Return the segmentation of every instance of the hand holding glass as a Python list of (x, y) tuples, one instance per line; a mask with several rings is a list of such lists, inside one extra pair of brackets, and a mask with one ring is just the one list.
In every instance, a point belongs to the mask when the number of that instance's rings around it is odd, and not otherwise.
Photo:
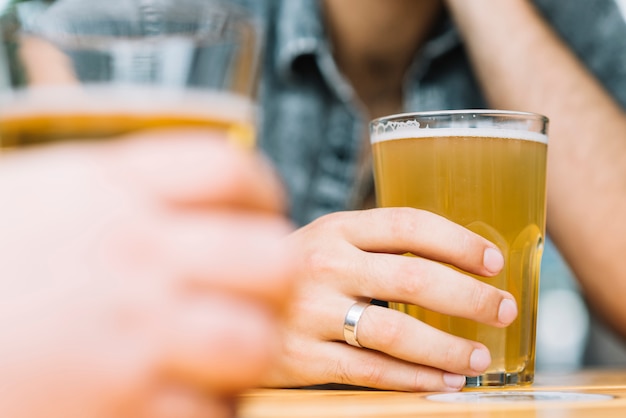
[(507, 328), (499, 328), (437, 313), (412, 305), (391, 302), (392, 307), (446, 332), (485, 344), (491, 352), (492, 364), (482, 376), (467, 378), (467, 386), (500, 386), (532, 383), (534, 377), (536, 320), (539, 274), (545, 231), (547, 132), (547, 118), (536, 114), (485, 110), (462, 110), (398, 115), (373, 120), (370, 126), (378, 204), (382, 207), (409, 206), (437, 213), (483, 236), (498, 246), (505, 258), (505, 267), (498, 276), (492, 278), (474, 277), (513, 294), (518, 304), (518, 318)]

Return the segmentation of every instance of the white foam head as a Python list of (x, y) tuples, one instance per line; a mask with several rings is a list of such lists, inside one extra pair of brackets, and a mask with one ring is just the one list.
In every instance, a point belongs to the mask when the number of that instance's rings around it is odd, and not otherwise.
[(383, 141), (408, 138), (467, 137), (505, 138), (534, 141), (544, 143), (549, 142), (546, 133), (531, 130), (530, 126), (542, 127), (542, 131), (547, 125), (547, 118), (537, 114), (496, 110), (456, 110), (419, 113), (400, 114), (374, 120), (370, 125), (370, 135), (372, 143)]
[(540, 133), (510, 129), (490, 128), (419, 128), (407, 126), (379, 132), (375, 131), (371, 133), (371, 142), (373, 143), (390, 140), (410, 138), (456, 137), (477, 137), (504, 138), (535, 141), (547, 144), (548, 140), (547, 135)]

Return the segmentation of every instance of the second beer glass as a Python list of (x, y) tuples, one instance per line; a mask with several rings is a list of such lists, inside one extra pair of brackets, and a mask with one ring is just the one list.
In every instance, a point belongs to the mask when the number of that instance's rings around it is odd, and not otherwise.
[(108, 138), (142, 129), (178, 127), (211, 130), (249, 148), (254, 144), (255, 110), (254, 103), (260, 50), (255, 26), (249, 15), (229, 2), (214, 0), (106, 0), (74, 0), (32, 1), (11, 2), (1, 14), (0, 75), (0, 150), (58, 141)]

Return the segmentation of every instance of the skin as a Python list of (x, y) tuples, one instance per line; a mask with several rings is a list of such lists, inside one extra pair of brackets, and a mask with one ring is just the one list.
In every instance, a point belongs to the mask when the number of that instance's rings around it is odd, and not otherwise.
[[(620, 302), (626, 291), (626, 272), (615, 263), (624, 251), (625, 222), (608, 230), (601, 223), (626, 211), (626, 123), (622, 111), (525, 0), (478, 1), (394, 0), (324, 0), (323, 8), (337, 64), (352, 84), (370, 118), (394, 112), (402, 106), (402, 77), (442, 8), (447, 7), (465, 39), (474, 68), (492, 107), (542, 112), (552, 118), (549, 159), (548, 230), (576, 273), (592, 305), (626, 336), (626, 305)], [(507, 326), (517, 315), (511, 295), (469, 278), (463, 271), (489, 277), (501, 269), (502, 259), (495, 245), (431, 213), (408, 209), (378, 209), (327, 215), (291, 234), (290, 245), (298, 249), (299, 271), (295, 308), (287, 324), (280, 365), (263, 382), (269, 386), (298, 386), (333, 382), (395, 390), (459, 390), (464, 382), (462, 375), (474, 376), (486, 369), (491, 359), (482, 345), (439, 332), (403, 314), (373, 306), (366, 309), (359, 323), (359, 341), (366, 349), (351, 347), (344, 342), (342, 328), (345, 313), (354, 302), (377, 299), (412, 303), (496, 326)], [(455, 271), (436, 263), (441, 260), (462, 270)], [(413, 252), (418, 258), (401, 257), (406, 252)]]
[[(449, 335), (429, 327), (406, 315), (384, 308), (372, 306), (366, 309), (359, 323), (358, 341), (369, 350), (352, 347), (343, 342), (342, 324), (345, 313), (356, 300), (366, 301), (372, 298), (412, 303), (501, 327), (513, 321), (517, 313), (513, 297), (508, 293), (477, 281), (436, 261), (451, 263), (463, 270), (488, 277), (499, 272), (503, 265), (502, 255), (495, 246), (476, 234), (431, 213), (412, 209), (389, 209), (385, 208), (332, 214), (321, 218), (293, 234), (289, 239), (291, 248), (297, 248), (298, 282), (294, 313), (289, 318), (278, 367), (274, 367), (265, 383), (271, 386), (293, 386), (319, 384), (330, 382), (408, 391), (429, 390), (458, 390), (465, 382), (463, 375), (478, 375), (488, 367), (490, 360), (488, 350), (481, 344)], [(419, 257), (415, 258), (400, 255), (409, 251)]]
[[(52, 44), (41, 38), (33, 36), (22, 35), (19, 46), (19, 57), (30, 86), (59, 85), (76, 85), (78, 81), (73, 69), (72, 64), (68, 57)], [(42, 66), (40, 62), (45, 62), (47, 66)]]
[(325, 0), (323, 4), (326, 23), (333, 45), (334, 57), (343, 74), (349, 79), (357, 95), (372, 117), (376, 117), (399, 112), (402, 107), (402, 92), (404, 75), (416, 52), (427, 38), (443, 7), (439, 0), (396, 0), (388, 1), (368, 0), (358, 1)]
[(258, 383), (273, 359), (292, 285), (293, 264), (283, 239), (292, 229), (282, 216), (284, 196), (271, 170), (254, 156), (205, 133), (178, 131), (146, 134), (118, 141), (89, 144), (71, 144), (0, 154), (0, 297), (0, 327), (3, 331), (0, 343), (0, 415), (18, 418), (127, 417), (231, 417), (234, 412), (234, 395)]

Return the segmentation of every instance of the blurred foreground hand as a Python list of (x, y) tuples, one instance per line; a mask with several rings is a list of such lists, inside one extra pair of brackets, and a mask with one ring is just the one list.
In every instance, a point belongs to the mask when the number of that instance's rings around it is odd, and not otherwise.
[(292, 268), (282, 243), (291, 228), (282, 215), (284, 196), (270, 169), (254, 155), (241, 152), (222, 139), (185, 131), (151, 133), (97, 144), (67, 144), (0, 155), (0, 416), (13, 418), (176, 417), (219, 417), (231, 415), (233, 394), (258, 383), (272, 360), (291, 285)]

